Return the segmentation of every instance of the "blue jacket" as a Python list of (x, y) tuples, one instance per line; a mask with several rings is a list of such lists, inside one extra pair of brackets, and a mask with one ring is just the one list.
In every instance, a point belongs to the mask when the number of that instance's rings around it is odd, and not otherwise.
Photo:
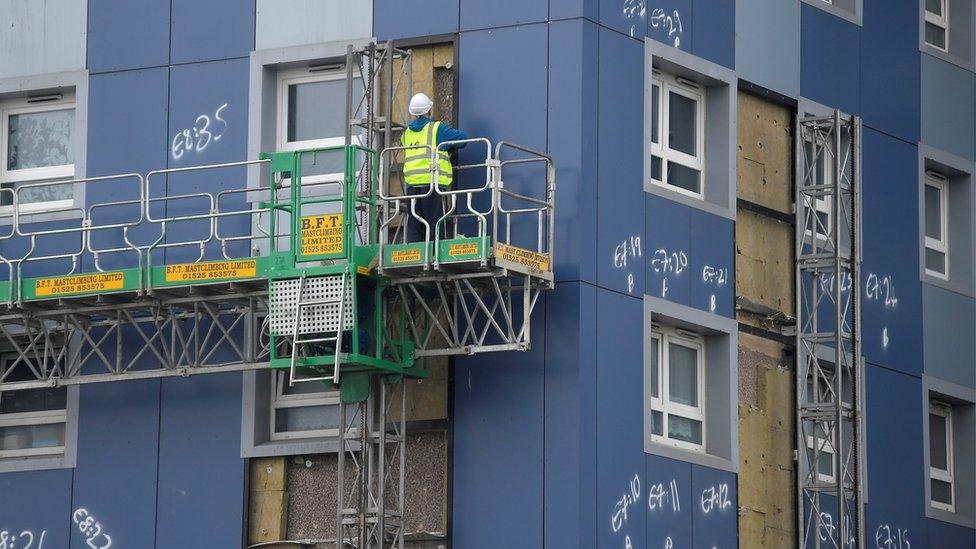
[[(468, 138), (467, 134), (463, 131), (452, 127), (441, 120), (435, 139), (437, 144), (447, 141), (463, 140)], [(432, 120), (425, 116), (421, 116), (410, 122), (409, 127), (412, 131), (420, 131)], [(466, 145), (462, 144), (460, 146), (456, 146), (456, 148), (462, 148)], [(447, 148), (455, 148), (454, 145)]]

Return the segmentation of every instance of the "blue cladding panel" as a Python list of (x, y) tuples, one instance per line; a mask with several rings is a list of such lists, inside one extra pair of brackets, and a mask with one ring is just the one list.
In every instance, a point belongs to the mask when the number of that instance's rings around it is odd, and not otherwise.
[[(494, 143), (504, 140), (538, 150), (546, 150), (546, 109), (548, 85), (546, 71), (547, 60), (548, 30), (546, 24), (539, 24), (484, 31), (462, 33), (460, 41), (460, 108), (459, 115), (460, 125), (469, 135), (487, 137)], [(544, 195), (545, 171), (540, 163), (505, 166), (502, 174), (506, 187), (516, 192), (539, 197)], [(522, 220), (512, 219), (513, 244), (527, 247), (535, 245), (535, 220), (523, 215)], [(476, 159), (484, 147), (468, 145), (461, 153), (461, 162), (471, 164), (484, 161)], [(507, 149), (502, 155), (507, 159), (518, 155)], [(513, 99), (500, 106), (503, 97)]]
[(641, 295), (644, 287), (641, 268), (642, 248), (637, 240), (644, 233), (642, 140), (643, 130), (643, 78), (644, 48), (641, 43), (605, 29), (600, 29), (600, 57), (599, 160), (597, 250), (597, 269), (599, 285), (634, 295)]
[(866, 511), (865, 537), (869, 540), (877, 535), (897, 537), (899, 530), (908, 530), (912, 547), (923, 543), (924, 487), (923, 483), (926, 476), (923, 470), (922, 427), (923, 415), (920, 379), (868, 364), (866, 368), (866, 441), (868, 505)]
[(866, 360), (920, 376), (922, 359), (921, 288), (918, 276), (919, 269), (917, 224), (911, 222), (918, 214), (917, 147), (868, 128), (864, 128), (862, 153), (864, 256), (861, 278), (863, 325), (862, 338)]
[(545, 338), (547, 343), (545, 389), (545, 539), (546, 547), (561, 548), (577, 544), (583, 547), (596, 546), (593, 518), (590, 511), (595, 504), (596, 428), (595, 398), (596, 382), (595, 356), (596, 326), (596, 292), (593, 286), (573, 282), (557, 284), (555, 291), (546, 295), (547, 319)]
[(644, 547), (645, 521), (643, 490), (633, 488), (642, 484), (640, 477), (645, 467), (643, 448), (643, 381), (642, 300), (602, 289), (597, 289), (597, 368), (598, 372), (597, 383), (597, 488), (598, 492), (597, 509), (599, 547), (624, 547), (625, 536), (629, 536), (633, 547)]
[[(101, 72), (166, 65), (169, 61), (170, 7), (169, 1), (149, 0), (135, 0), (124, 2), (114, 2), (106, 0), (93, 0), (89, 2), (88, 21), (88, 67), (91, 72)], [(95, 121), (95, 117), (90, 114), (90, 120)]]
[(599, 0), (549, 0), (549, 17), (553, 20), (576, 17), (584, 17), (596, 21), (599, 19)]
[(691, 248), (691, 233), (690, 229), (691, 213), (689, 207), (651, 194), (645, 194), (646, 212), (646, 232), (644, 243), (647, 282), (645, 293), (681, 304), (690, 306), (692, 273), (689, 262), (689, 252)]
[(976, 159), (976, 96), (976, 75), (959, 67), (928, 55), (921, 55), (921, 79), (922, 83), (921, 100), (921, 140), (926, 144), (969, 159)]
[(182, 63), (247, 56), (254, 47), (255, 13), (255, 2), (241, 2), (237, 0), (172, 0), (172, 36), (171, 63)]
[[(227, 373), (184, 379), (162, 379), (156, 547), (198, 547), (202, 545), (218, 547), (241, 547), (244, 500), (244, 462), (240, 457), (242, 373)], [(204, 532), (206, 541), (201, 541)]]
[(734, 225), (731, 220), (692, 208), (691, 213), (690, 236), (691, 247), (689, 255), (689, 274), (691, 281), (691, 305), (699, 309), (733, 318), (734, 314)]
[(453, 33), (458, 32), (459, 14), (459, 0), (374, 0), (373, 15), (374, 34), (381, 40)]
[(692, 465), (692, 491), (690, 504), (694, 510), (693, 519), (693, 547), (703, 549), (724, 549), (737, 547), (737, 525), (738, 509), (736, 491), (736, 477), (732, 473), (701, 466)]
[[(487, 354), (456, 359), (454, 392), (453, 541), (458, 547), (473, 548), (518, 547), (542, 547), (544, 515), (541, 505), (520, 505), (515, 502), (539, 502), (543, 500), (544, 450), (544, 358), (547, 348), (545, 341), (536, 338), (531, 350), (525, 353), (510, 353), (504, 356)], [(536, 304), (532, 317), (532, 334), (543, 334), (546, 326), (545, 300)]]
[(786, 96), (798, 98), (800, 90), (800, 42), (799, 35), (800, 5), (799, 1), (767, 0), (737, 0), (735, 7), (736, 26), (735, 67), (740, 77), (748, 81), (761, 85)]
[(912, 2), (893, 2), (886, 0), (864, 0), (864, 25), (861, 31), (861, 105), (864, 124), (912, 142), (918, 142), (920, 120), (918, 107), (920, 100), (918, 33), (919, 6)]
[(972, 547), (976, 546), (976, 530), (932, 519), (926, 519), (925, 521), (927, 532), (927, 541), (929, 547), (938, 548)]
[[(75, 471), (72, 498), (72, 508), (84, 508), (99, 522), (115, 544), (131, 547), (153, 547), (156, 518), (156, 482), (158, 442), (160, 380), (146, 380), (87, 385), (82, 387), (79, 414), (77, 467)], [(87, 548), (86, 539), (76, 527), (72, 534), (72, 547)]]
[(803, 96), (831, 107), (839, 108), (849, 114), (859, 114), (860, 81), (859, 26), (804, 3), (801, 7), (801, 92)]
[(929, 284), (923, 284), (923, 320), (925, 373), (967, 387), (976, 387), (976, 370), (973, 366), (976, 362), (976, 339), (970, 336), (976, 332), (976, 300)]
[[(240, 59), (172, 67), (168, 149), (171, 168), (240, 161), (246, 158), (247, 128), (247, 102), (248, 60)], [(170, 196), (246, 188), (244, 168), (234, 168), (169, 176), (166, 185)], [(185, 242), (209, 234), (209, 221), (201, 220), (171, 224), (169, 235), (170, 242)], [(203, 198), (167, 201), (167, 215), (205, 214), (209, 208), (209, 201)], [(220, 220), (218, 231), (223, 235), (249, 234), (251, 221), (244, 216), (235, 216)], [(194, 247), (178, 247), (167, 251), (167, 263), (195, 261), (200, 251)], [(244, 194), (223, 196), (220, 206), (225, 212), (244, 209)], [(219, 247), (215, 244), (207, 251), (210, 257), (219, 258)], [(151, 188), (157, 188), (164, 181), (150, 181)], [(245, 247), (236, 252), (246, 253)]]
[(695, 55), (730, 68), (734, 68), (735, 30), (734, 0), (694, 0), (694, 37), (692, 50)]
[(692, 464), (654, 455), (646, 455), (646, 478), (642, 485), (647, 513), (647, 547), (657, 548), (676, 547), (692, 547), (692, 517), (696, 503), (691, 496), (692, 488)]
[[(89, 112), (87, 162), (88, 176), (96, 176), (136, 172), (144, 174), (149, 171), (166, 167), (169, 71), (163, 68), (94, 75), (89, 78)], [(134, 198), (131, 180), (120, 183), (90, 184), (86, 192), (87, 205)], [(159, 229), (146, 226), (130, 232), (131, 241), (140, 245), (149, 244), (159, 237)], [(119, 246), (124, 242), (121, 233), (104, 231), (93, 236), (93, 244), (102, 247)], [(134, 265), (130, 254), (104, 257), (103, 268), (116, 268)], [(105, 211), (105, 215), (124, 219), (132, 219), (131, 206)], [(85, 259), (84, 269), (93, 270), (89, 259)], [(163, 259), (161, 254), (153, 260)], [(152, 196), (162, 195), (161, 190)]]
[(596, 281), (596, 240), (592, 236), (594, 222), (597, 218), (597, 163), (592, 152), (597, 148), (597, 135), (583, 129), (596, 127), (597, 111), (589, 107), (597, 102), (598, 81), (586, 75), (596, 74), (597, 64), (598, 29), (596, 25), (587, 21), (575, 20), (551, 24), (549, 37), (550, 53), (548, 133), (549, 153), (554, 157), (557, 170), (557, 237), (555, 255), (555, 273), (558, 280), (573, 280)]
[(470, 30), (547, 21), (548, 13), (548, 0), (496, 0), (488, 3), (481, 0), (461, 0), (460, 11), (460, 20), (461, 30)]
[(684, 51), (692, 52), (694, 48), (693, 40), (695, 36), (693, 20), (693, 0), (663, 0), (654, 4), (648, 12), (646, 27), (648, 37)]
[(649, 15), (645, 0), (599, 0), (599, 20), (602, 25), (639, 39), (645, 35), (648, 15)]
[(8, 538), (8, 545), (12, 540), (17, 548), (23, 549), (32, 538), (34, 542), (31, 548), (38, 547), (43, 535), (43, 547), (58, 548), (68, 547), (70, 532), (74, 526), (70, 521), (71, 511), (71, 483), (72, 471), (67, 469), (16, 473), (5, 473), (0, 476), (0, 525), (0, 531), (7, 532), (13, 539)]

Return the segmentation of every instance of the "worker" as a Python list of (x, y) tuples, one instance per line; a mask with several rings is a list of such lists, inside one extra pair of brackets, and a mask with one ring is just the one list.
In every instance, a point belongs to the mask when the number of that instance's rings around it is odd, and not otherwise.
[[(448, 149), (460, 148), (464, 145), (456, 146), (450, 144), (437, 151), (437, 145), (447, 142), (467, 139), (466, 133), (438, 120), (433, 120), (428, 116), (433, 106), (431, 99), (425, 93), (417, 93), (410, 99), (408, 111), (414, 118), (404, 132), (401, 140), (403, 147), (418, 147), (406, 149), (403, 173), (407, 194), (415, 196), (427, 194), (432, 180), (431, 163), (431, 149), (436, 150), (439, 165), (438, 185), (442, 191), (448, 189), (453, 181), (453, 170)], [(430, 240), (434, 240), (434, 233), (437, 222), (444, 214), (441, 195), (433, 191), (428, 196), (413, 199), (417, 215), (429, 224)], [(409, 242), (423, 242), (426, 235), (425, 227), (408, 212), (407, 238)], [(422, 148), (426, 144), (430, 149)]]

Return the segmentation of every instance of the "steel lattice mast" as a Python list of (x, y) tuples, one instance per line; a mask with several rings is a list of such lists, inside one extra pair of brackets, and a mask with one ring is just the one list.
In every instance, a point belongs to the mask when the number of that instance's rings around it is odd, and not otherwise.
[(864, 547), (863, 488), (863, 365), (860, 335), (861, 199), (860, 155), (860, 119), (836, 111), (829, 117), (798, 118), (796, 125), (796, 266), (797, 356), (796, 379), (797, 411), (798, 547)]

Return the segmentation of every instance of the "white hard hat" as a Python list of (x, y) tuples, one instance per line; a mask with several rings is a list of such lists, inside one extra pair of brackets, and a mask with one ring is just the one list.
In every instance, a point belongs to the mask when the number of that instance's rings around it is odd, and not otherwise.
[(426, 114), (431, 110), (433, 103), (427, 95), (423, 93), (416, 93), (411, 99), (409, 105), (409, 112), (411, 115), (418, 116)]

